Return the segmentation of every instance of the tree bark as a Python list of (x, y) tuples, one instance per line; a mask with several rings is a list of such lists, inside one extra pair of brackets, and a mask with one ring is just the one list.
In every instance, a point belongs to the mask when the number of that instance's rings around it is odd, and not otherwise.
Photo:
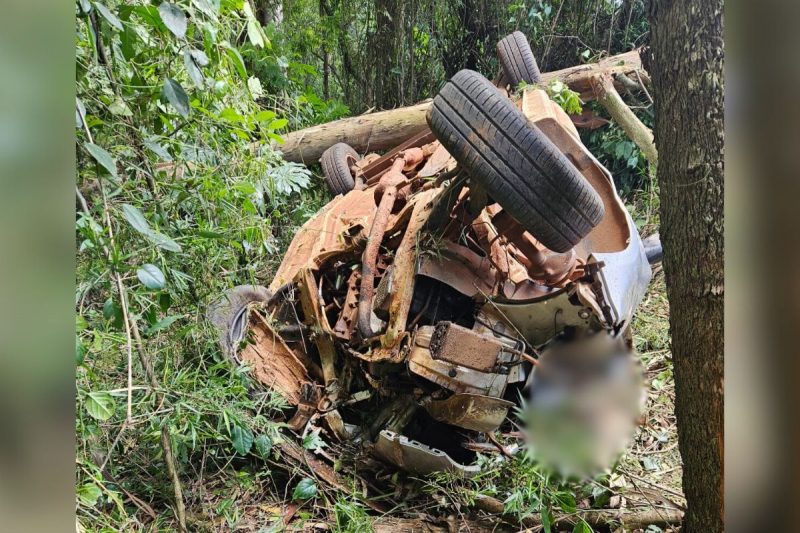
[(724, 288), (723, 265), (723, 152), (724, 148), (722, 0), (651, 0), (649, 10), (651, 29), (652, 62), (650, 66), (655, 104), (655, 140), (659, 155), (657, 175), (660, 188), (661, 237), (664, 251), (664, 265), (670, 309), (670, 325), (676, 393), (675, 405), (680, 449), (684, 465), (683, 486), (688, 505), (683, 531), (723, 531), (723, 302)]
[[(361, 153), (369, 151), (380, 151), (394, 147), (427, 127), (425, 115), (430, 105), (430, 100), (413, 106), (342, 119), (329, 123), (310, 127), (283, 135), (284, 144), (274, 146), (282, 151), (286, 160), (311, 164), (317, 161), (324, 150), (338, 142), (345, 142)], [(554, 80), (560, 80), (580, 94), (585, 102), (594, 99), (593, 79), (601, 74), (611, 76), (616, 73), (634, 74), (642, 68), (638, 51), (634, 50), (626, 53), (604, 59), (597, 63), (577, 66), (543, 74), (543, 84), (547, 85)]]

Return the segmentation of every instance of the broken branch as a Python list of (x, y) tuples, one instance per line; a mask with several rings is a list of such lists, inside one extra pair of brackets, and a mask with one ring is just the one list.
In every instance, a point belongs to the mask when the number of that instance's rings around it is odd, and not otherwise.
[(652, 131), (644, 125), (623, 100), (617, 91), (610, 74), (597, 75), (593, 80), (595, 94), (599, 103), (606, 109), (612, 118), (625, 132), (632, 141), (638, 146), (650, 163), (657, 166), (657, 153), (654, 143), (654, 139)]

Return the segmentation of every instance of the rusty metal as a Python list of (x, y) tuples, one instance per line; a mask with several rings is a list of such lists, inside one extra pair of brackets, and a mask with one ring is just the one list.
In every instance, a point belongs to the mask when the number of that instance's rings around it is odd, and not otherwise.
[(392, 212), (397, 194), (397, 185), (394, 180), (396, 176), (391, 173), (386, 173), (386, 186), (382, 189), (379, 200), (378, 208), (373, 219), (366, 247), (362, 256), (361, 281), (358, 308), (358, 329), (362, 339), (369, 339), (375, 335), (372, 328), (372, 305), (374, 294), (374, 282), (376, 271), (376, 259), (386, 228), (389, 216)]
[(354, 270), (348, 279), (347, 285), (348, 289), (339, 317), (333, 329), (334, 336), (346, 341), (350, 340), (355, 327), (358, 314), (358, 304), (359, 286), (361, 274), (359, 270)]
[(503, 210), (493, 217), (492, 221), (496, 228), (505, 238), (516, 246), (523, 253), (516, 258), (525, 265), (529, 275), (532, 279), (544, 281), (548, 285), (558, 287), (563, 286), (577, 266), (576, 255), (574, 248), (564, 253), (557, 253), (548, 250), (519, 225), (507, 212)]
[(480, 432), (491, 432), (497, 429), (505, 419), (513, 403), (499, 398), (474, 394), (454, 394), (444, 400), (430, 400), (422, 404), (427, 412), (435, 419), (453, 425)]
[(259, 312), (252, 312), (249, 318), (249, 341), (239, 353), (239, 359), (249, 367), (254, 378), (259, 382), (278, 391), (291, 405), (297, 405), (301, 402), (303, 387), (311, 382), (305, 365), (274, 330), (268, 321)]
[[(408, 357), (408, 367), (411, 372), (431, 381), (453, 392), (477, 394), (498, 397), (502, 397), (508, 384), (512, 378), (511, 372), (482, 372), (466, 366), (440, 359), (434, 358), (431, 352), (431, 342), (435, 328), (431, 326), (419, 327), (414, 337)], [(503, 360), (516, 370), (517, 366), (510, 365), (518, 361), (518, 356), (502, 349), (498, 354), (498, 362)]]
[(441, 322), (436, 325), (430, 341), (429, 348), (432, 356), (437, 359), (461, 365), (484, 372), (490, 372), (494, 370), (501, 351), (504, 347), (500, 342), (495, 339), (475, 332), (470, 329), (448, 322)]
[(374, 192), (374, 197), (378, 206), (369, 235), (367, 245), (362, 256), (361, 284), (359, 297), (358, 314), (358, 329), (362, 339), (369, 339), (375, 335), (372, 326), (372, 306), (374, 295), (374, 284), (377, 255), (386, 230), (389, 215), (404, 205), (409, 192), (408, 188), (401, 188), (407, 179), (401, 172), (412, 168), (421, 162), (423, 157), (423, 151), (417, 147), (412, 147), (400, 153), (388, 172), (384, 174)]
[(436, 140), (432, 132), (427, 128), (405, 142), (388, 152), (383, 156), (375, 160), (367, 166), (363, 168), (363, 176), (368, 186), (375, 185), (378, 181), (380, 176), (391, 167), (396, 157), (406, 149), (422, 146), (430, 143)]

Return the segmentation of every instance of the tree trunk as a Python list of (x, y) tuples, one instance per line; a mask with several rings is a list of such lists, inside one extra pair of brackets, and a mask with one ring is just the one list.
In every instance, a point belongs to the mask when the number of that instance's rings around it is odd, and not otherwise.
[(657, 175), (660, 188), (661, 235), (664, 251), (664, 265), (670, 309), (670, 324), (676, 393), (675, 405), (680, 450), (684, 465), (683, 486), (688, 505), (683, 531), (723, 531), (723, 302), (724, 288), (723, 265), (723, 152), (724, 148), (722, 0), (651, 0), (649, 11), (651, 26), (652, 63), (649, 67), (652, 78), (655, 106), (655, 138), (659, 159)]

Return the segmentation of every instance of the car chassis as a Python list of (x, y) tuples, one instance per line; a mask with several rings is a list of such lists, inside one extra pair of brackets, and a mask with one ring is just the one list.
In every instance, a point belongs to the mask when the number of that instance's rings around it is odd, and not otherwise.
[(429, 129), (380, 157), (373, 154), (351, 164), (357, 187), (327, 204), (297, 232), (269, 288), (236, 287), (211, 309), (211, 319), (220, 329), (222, 346), (233, 359), (248, 366), (254, 380), (279, 392), (293, 408), (286, 425), (298, 433), (320, 426), (331, 439), (367, 447), (372, 456), (419, 475), (444, 470), (474, 474), (478, 468), (471, 463), (477, 450), (485, 449), (487, 436), (504, 424), (543, 352), (552, 343), (598, 332), (628, 340), (632, 315), (645, 292), (652, 273), (638, 231), (617, 193), (612, 176), (582, 144), (570, 117), (541, 90), (528, 88), (515, 103), (528, 120), (556, 145), (603, 200), (604, 217), (573, 249), (563, 253), (551, 252), (525, 230), (458, 165)]

